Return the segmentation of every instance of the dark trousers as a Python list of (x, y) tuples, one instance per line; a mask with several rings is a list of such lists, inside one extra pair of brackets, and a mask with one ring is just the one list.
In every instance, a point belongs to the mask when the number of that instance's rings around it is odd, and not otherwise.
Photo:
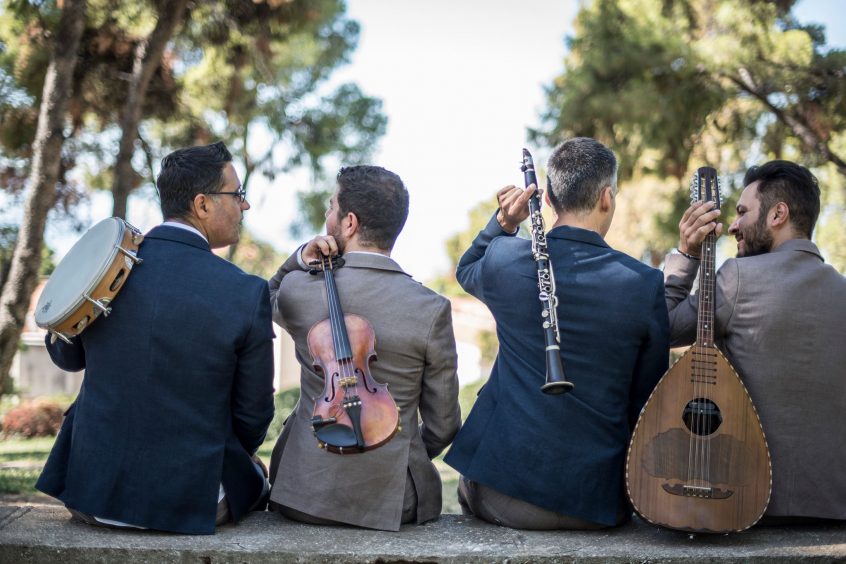
[[(92, 515), (78, 511), (69, 507), (66, 507), (73, 517), (78, 520), (90, 525), (107, 528), (134, 530), (142, 530), (142, 528), (129, 525), (119, 525), (104, 523), (99, 521)], [(231, 520), (228, 504), (225, 497), (217, 504), (217, 509), (215, 525), (218, 526), (225, 524)]]

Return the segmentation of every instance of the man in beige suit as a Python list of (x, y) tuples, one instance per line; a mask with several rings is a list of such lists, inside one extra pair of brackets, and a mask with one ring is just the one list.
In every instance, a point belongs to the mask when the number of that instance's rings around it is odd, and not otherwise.
[[(820, 193), (816, 178), (806, 168), (787, 161), (772, 161), (747, 172), (735, 219), (728, 231), (737, 239), (738, 259), (728, 259), (717, 272), (716, 301), (716, 325), (719, 344), (743, 380), (760, 415), (771, 453), (773, 490), (763, 523), (805, 522), (820, 519), (846, 519), (846, 301), (846, 279), (823, 260), (818, 249), (810, 239), (820, 211)], [(673, 346), (688, 345), (695, 340), (698, 300), (690, 291), (697, 273), (701, 244), (706, 234), (715, 229), (720, 233), (719, 212), (710, 202), (693, 204), (681, 219), (679, 253), (668, 255), (665, 265), (665, 282)]]
[[(337, 187), (326, 213), (326, 236), (318, 236), (298, 250), (282, 266), (270, 282), (274, 318), (295, 340), (297, 358), (301, 365), (301, 397), (275, 447), (271, 460), (271, 508), (294, 520), (320, 524), (347, 524), (396, 532), (402, 523), (420, 523), (436, 518), (441, 512), (441, 480), (431, 460), (450, 444), (460, 425), (455, 347), (450, 302), (412, 279), (389, 255), (408, 215), (408, 194), (399, 176), (378, 166), (356, 166), (341, 169), (337, 177)], [(386, 383), (400, 411), (401, 431), (383, 446), (363, 453), (338, 455), (319, 448), (311, 424), (314, 401), (323, 391), (324, 378), (314, 369), (306, 338), (311, 327), (328, 316), (323, 277), (307, 274), (306, 265), (320, 255), (343, 254), (346, 263), (334, 273), (343, 313), (360, 315), (370, 321), (375, 332), (377, 360), (370, 367), (376, 381)]]

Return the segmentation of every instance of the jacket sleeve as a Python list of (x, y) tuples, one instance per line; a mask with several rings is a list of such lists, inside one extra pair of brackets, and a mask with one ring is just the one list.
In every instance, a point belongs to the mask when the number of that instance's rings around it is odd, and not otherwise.
[(449, 445), (460, 428), (461, 421), (458, 397), (457, 358), (451, 315), (451, 303), (445, 299), (429, 331), (419, 408), (422, 421), (420, 425), (421, 436), (429, 457), (433, 458)]
[(662, 376), (667, 371), (669, 362), (670, 335), (668, 313), (665, 301), (665, 293), (664, 284), (656, 270), (656, 274), (651, 308), (647, 315), (648, 325), (646, 336), (642, 342), (634, 372), (630, 394), (629, 417), (630, 429), (633, 429), (641, 410), (649, 396)]
[(273, 357), (272, 346), (273, 332), (271, 324), (271, 308), (266, 285), (260, 284), (256, 293), (256, 305), (250, 328), (242, 344), (237, 351), (238, 358), (236, 372), (233, 383), (231, 405), (233, 430), (244, 448), (253, 455), (263, 442), (274, 412), (273, 387)]
[[(699, 261), (689, 259), (681, 255), (667, 255), (665, 261), (664, 274), (666, 305), (669, 315), (671, 347), (691, 345), (696, 340), (698, 313), (698, 295), (690, 293), (699, 269)], [(716, 328), (718, 335), (724, 334), (734, 311), (738, 293), (739, 277), (739, 265), (737, 259), (728, 259), (717, 272), (717, 281), (715, 291), (716, 317)]]
[(279, 325), (284, 327), (283, 321), (280, 310), (279, 301), (280, 286), (285, 276), (291, 272), (299, 270), (304, 270), (304, 266), (301, 261), (300, 254), (305, 245), (301, 245), (279, 268), (274, 276), (269, 280), (268, 285), (270, 296), (270, 300), (272, 311), (272, 319)]
[(669, 314), (670, 336), (671, 346), (683, 346), (692, 344), (696, 337), (696, 329), (698, 306), (698, 296), (690, 293), (699, 268), (700, 261), (688, 258), (679, 254), (670, 254), (665, 257), (664, 276), (666, 307)]
[(61, 369), (70, 372), (75, 372), (85, 369), (86, 365), (85, 350), (79, 335), (70, 339), (71, 343), (69, 344), (59, 339), (51, 344), (51, 335), (48, 333), (45, 337), (45, 342), (48, 353), (54, 364)]
[(496, 237), (505, 236), (515, 236), (517, 232), (510, 234), (503, 230), (496, 218), (498, 210), (493, 215), (486, 226), (476, 237), (470, 247), (464, 254), (459, 262), (456, 273), (456, 278), (463, 289), (484, 302), (483, 287), (483, 278), (482, 273), (486, 252), (490, 244)]

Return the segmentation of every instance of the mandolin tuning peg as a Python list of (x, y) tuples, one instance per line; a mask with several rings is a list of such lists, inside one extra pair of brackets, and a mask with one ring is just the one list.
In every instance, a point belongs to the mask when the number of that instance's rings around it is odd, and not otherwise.
[(324, 449), (326, 448), (326, 444), (324, 442), (320, 441), (318, 441), (318, 447), (322, 449)]

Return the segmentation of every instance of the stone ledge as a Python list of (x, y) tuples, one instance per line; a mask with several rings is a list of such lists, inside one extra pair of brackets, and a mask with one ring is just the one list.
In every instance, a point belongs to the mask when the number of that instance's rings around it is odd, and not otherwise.
[(157, 562), (200, 563), (252, 563), (439, 562), (456, 563), (507, 562), (511, 563), (618, 562), (745, 562), (846, 561), (846, 525), (818, 527), (759, 527), (736, 535), (698, 536), (690, 540), (686, 534), (658, 529), (638, 520), (616, 530), (591, 532), (529, 532), (497, 527), (472, 518), (446, 514), (437, 521), (421, 526), (405, 526), (399, 534), (342, 527), (316, 527), (292, 522), (272, 513), (254, 513), (236, 526), (221, 527), (215, 536), (187, 536), (162, 533), (102, 530), (72, 521), (63, 508), (52, 506), (0, 506), (0, 562), (21, 564), (40, 563), (144, 563)]

